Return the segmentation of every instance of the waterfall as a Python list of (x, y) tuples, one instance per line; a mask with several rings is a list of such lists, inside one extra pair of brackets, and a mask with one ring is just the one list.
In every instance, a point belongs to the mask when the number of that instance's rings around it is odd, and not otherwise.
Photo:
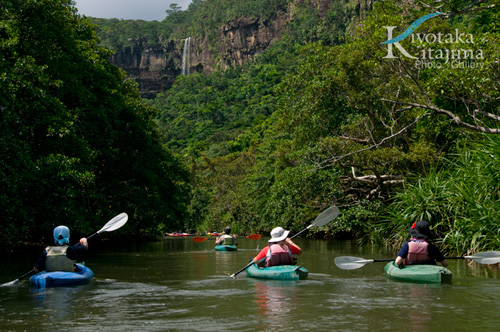
[(191, 61), (190, 57), (191, 53), (190, 49), (191, 45), (191, 37), (189, 37), (185, 39), (183, 52), (182, 61), (182, 75), (189, 75), (190, 73), (190, 69)]

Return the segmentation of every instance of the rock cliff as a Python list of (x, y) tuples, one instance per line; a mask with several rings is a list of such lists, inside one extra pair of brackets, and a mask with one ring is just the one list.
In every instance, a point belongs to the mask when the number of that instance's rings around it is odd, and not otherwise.
[[(211, 45), (207, 37), (191, 36), (190, 54), (188, 66), (190, 72), (211, 72), (217, 69), (223, 70), (231, 66), (246, 64), (254, 59), (256, 55), (264, 51), (274, 42), (280, 40), (288, 24), (293, 18), (294, 8), (303, 3), (316, 8), (323, 17), (335, 0), (295, 0), (289, 7), (286, 14), (278, 15), (273, 19), (265, 23), (259, 18), (237, 18), (220, 27), (217, 32), (217, 45)], [(152, 98), (158, 93), (169, 89), (177, 76), (181, 74), (183, 62), (183, 55), (184, 39), (164, 41), (161, 46), (149, 46), (146, 40), (138, 39), (133, 47), (128, 47), (117, 51), (111, 58), (112, 63), (125, 70), (128, 76), (138, 82), (141, 95), (145, 98)], [(371, 0), (356, 0), (358, 6), (369, 9), (371, 5)], [(210, 50), (218, 50), (216, 54)]]

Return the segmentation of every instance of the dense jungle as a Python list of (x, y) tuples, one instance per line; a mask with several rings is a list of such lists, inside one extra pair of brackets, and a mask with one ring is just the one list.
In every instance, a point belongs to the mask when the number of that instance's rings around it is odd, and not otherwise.
[[(175, 3), (165, 9), (168, 15), (162, 22), (88, 18), (78, 14), (71, 0), (9, 0), (0, 2), (0, 166), (0, 250), (11, 250), (32, 243), (48, 242), (54, 225), (65, 224), (76, 234), (90, 234), (115, 215), (126, 211), (130, 220), (119, 234), (136, 240), (158, 238), (171, 231), (203, 232), (220, 231), (229, 225), (236, 234), (265, 233), (277, 225), (297, 233), (326, 208), (336, 204), (342, 213), (325, 227), (309, 232), (309, 236), (353, 239), (378, 245), (398, 245), (407, 239), (409, 226), (422, 218), (429, 221), (441, 249), (459, 254), (500, 248), (500, 27), (499, 0), (385, 1), (338, 0), (329, 2), (308, 0), (194, 0), (184, 12)], [(266, 22), (284, 13), (291, 17), (280, 38), (246, 63), (177, 76), (172, 86), (151, 98), (141, 98), (137, 83), (109, 61), (113, 53), (141, 39), (154, 46), (168, 40), (204, 36), (218, 60), (217, 28), (236, 18), (251, 18)]]

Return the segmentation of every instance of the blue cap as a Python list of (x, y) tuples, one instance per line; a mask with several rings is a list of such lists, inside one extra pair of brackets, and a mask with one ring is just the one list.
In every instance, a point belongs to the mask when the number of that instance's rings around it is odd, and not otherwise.
[(54, 229), (53, 234), (55, 242), (55, 243), (60, 245), (69, 244), (69, 239), (70, 235), (69, 228), (65, 226), (59, 226)]

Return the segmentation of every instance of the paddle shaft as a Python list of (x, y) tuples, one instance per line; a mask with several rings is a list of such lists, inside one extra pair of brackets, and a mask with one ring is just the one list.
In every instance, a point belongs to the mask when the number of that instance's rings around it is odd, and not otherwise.
[[(446, 256), (445, 259), (467, 259), (467, 257), (463, 256), (452, 256), (450, 257)], [(396, 259), (374, 259), (373, 262), (388, 262), (393, 261)]]
[(234, 277), (238, 275), (240, 273), (244, 271), (252, 265), (254, 264), (253, 260), (251, 260), (247, 265), (238, 271), (232, 274), (230, 277)]
[(19, 281), (25, 278), (35, 272), (33, 269), (31, 270), (30, 271), (26, 273), (22, 276), (16, 279), (16, 281)]
[(306, 231), (310, 229), (313, 225), (312, 223), (311, 225), (310, 225), (296, 234), (290, 237), (290, 240), (296, 237)]
[[(360, 268), (369, 263), (380, 262), (384, 262), (395, 261), (392, 259), (378, 259), (378, 260), (347, 256), (341, 256), (336, 258), (335, 259), (335, 263), (338, 267), (342, 269), (349, 270)], [(500, 251), (489, 251), (485, 252), (477, 253), (470, 256), (446, 256), (445, 259), (470, 259), (480, 264), (496, 264), (500, 263)]]
[(99, 232), (95, 232), (95, 233), (91, 235), (86, 238), (87, 240), (93, 237), (94, 237), (94, 236), (99, 234)]

